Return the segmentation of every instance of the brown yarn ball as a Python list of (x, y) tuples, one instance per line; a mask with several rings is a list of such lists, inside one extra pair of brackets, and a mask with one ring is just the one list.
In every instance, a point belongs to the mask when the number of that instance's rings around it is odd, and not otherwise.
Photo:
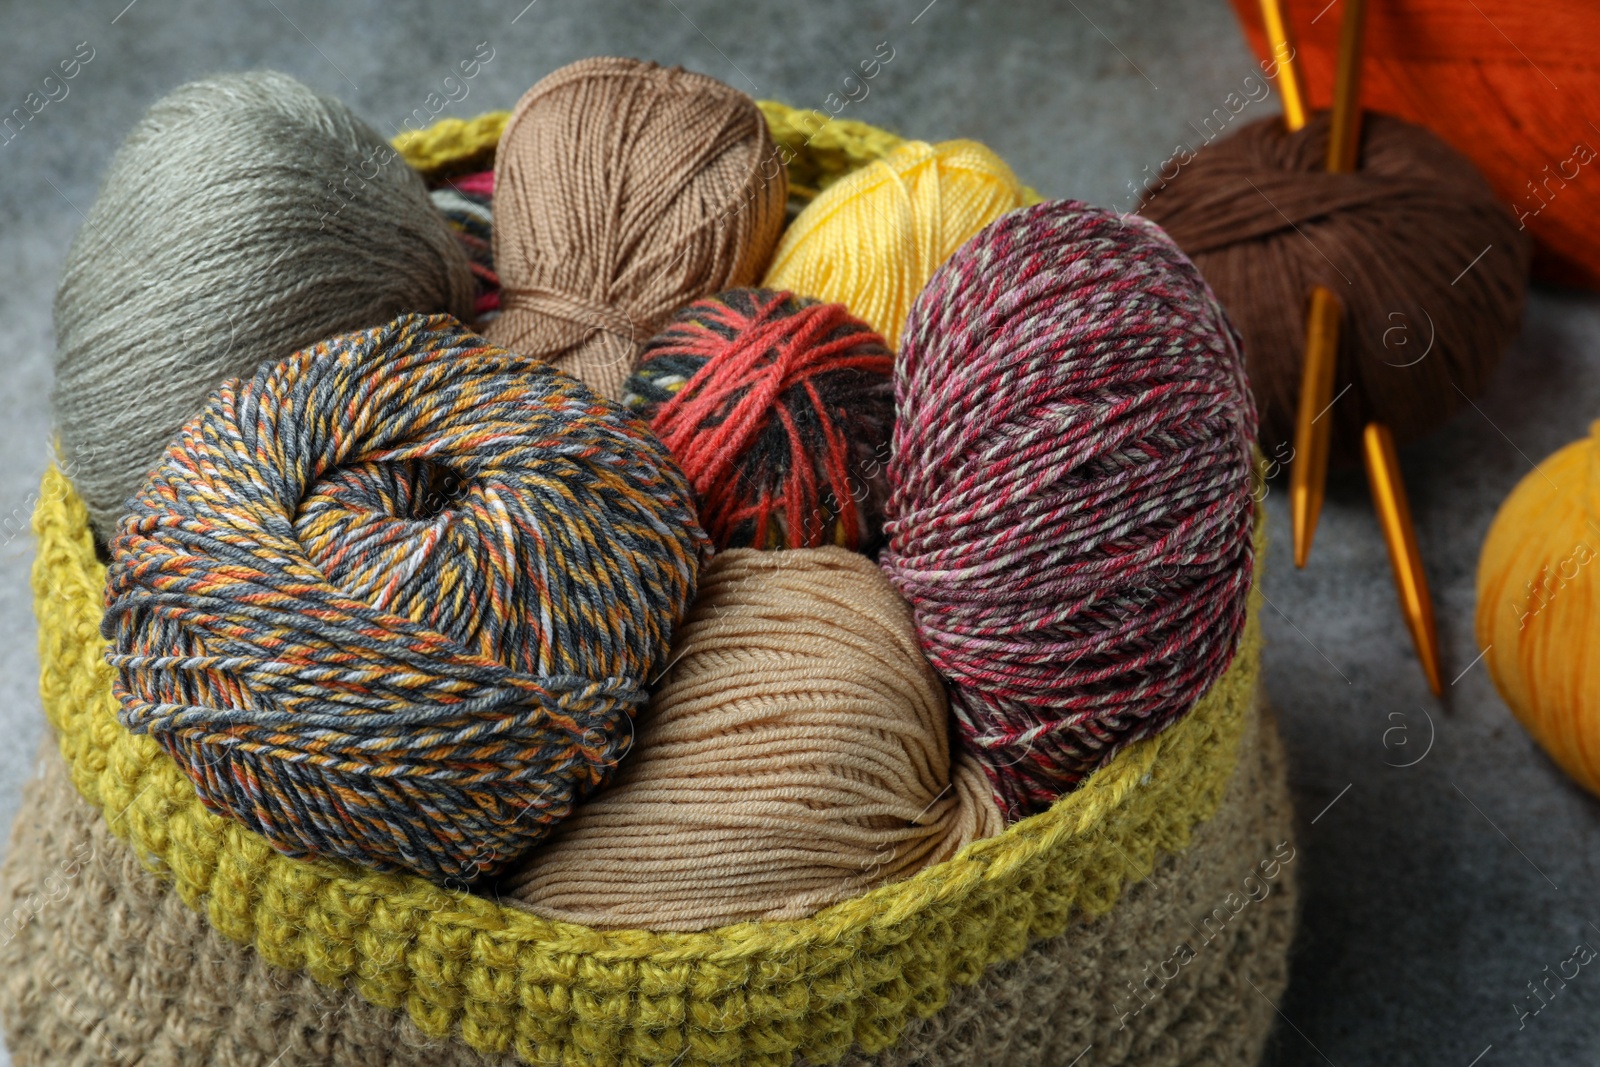
[(495, 165), (494, 257), (502, 285), (502, 312), (484, 332), (501, 347), (546, 359), (612, 399), (620, 399), (640, 348), (682, 305), (725, 289), (753, 285), (769, 261), (784, 220), (787, 191), (785, 172), (762, 115), (750, 97), (708, 76), (630, 59), (598, 58), (573, 63), (545, 77), (520, 99), (501, 137)]
[(1468, 160), (1424, 128), (1382, 114), (1363, 116), (1360, 161), (1355, 173), (1324, 172), (1329, 116), (1323, 112), (1293, 134), (1276, 117), (1246, 126), (1234, 136), (1203, 148), (1164, 183), (1147, 191), (1138, 212), (1163, 226), (1198, 266), (1244, 339), (1248, 372), (1262, 421), (1262, 442), (1270, 447), (1292, 440), (1301, 381), (1307, 294), (1318, 283), (1332, 290), (1345, 305), (1333, 407), (1335, 455), (1354, 458), (1367, 421), (1385, 421), (1400, 440), (1414, 439), (1440, 426), (1469, 398), (1481, 393), (1519, 326), (1529, 271), (1531, 240)]
[(794, 919), (948, 859), (968, 843), (1001, 832), (1004, 823), (981, 768), (965, 754), (951, 751), (948, 702), (942, 683), (919, 649), (910, 609), (878, 568), (861, 554), (832, 546), (776, 552), (742, 548), (720, 552), (702, 572), (699, 593), (676, 637), (673, 665), (637, 722), (637, 735), (612, 784), (577, 807), (564, 826), (498, 887), (505, 897), (545, 917), (601, 927), (698, 930), (744, 921)]

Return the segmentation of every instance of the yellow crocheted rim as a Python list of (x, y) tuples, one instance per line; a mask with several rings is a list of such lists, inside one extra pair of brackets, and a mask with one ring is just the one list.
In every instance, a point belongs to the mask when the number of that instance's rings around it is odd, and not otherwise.
[(1132, 745), (1050, 810), (967, 847), (952, 860), (799, 921), (741, 924), (703, 933), (600, 931), (545, 919), (470, 893), (441, 890), (414, 876), (372, 873), (345, 863), (291, 859), (276, 852), (257, 834), (205, 810), (181, 769), (152, 739), (121, 727), (100, 625), (106, 568), (96, 559), (85, 508), (62, 473), (51, 467), (43, 480), (33, 520), (39, 546), (32, 577), (40, 639), (41, 696), (78, 790), (145, 861), (226, 936), (254, 946), (273, 965), (306, 970), (324, 984), (348, 984), (374, 1004), (407, 1011), (424, 1031), (439, 1038), (453, 1033), (486, 1055), (513, 1053), (528, 1063), (788, 1064), (796, 1051), (817, 1064), (833, 1062), (854, 1042), (871, 1053), (892, 1044), (911, 1015), (928, 1016), (943, 1006), (953, 983), (970, 984), (992, 963), (1017, 957), (1031, 941), (1061, 933), (1073, 915), (1095, 916), (1111, 909), (1126, 884), (1149, 874), (1157, 853), (1185, 849), (1192, 827), (1215, 813), (1255, 700), (1261, 639), (1255, 598), (1235, 662), (1185, 719), (1153, 738)]
[[(205, 810), (183, 772), (149, 736), (131, 734), (120, 725), (101, 633), (105, 569), (96, 557), (84, 506), (60, 471), (48, 470), (33, 514), (39, 549), (33, 571), (43, 702), (78, 791), (104, 814), (112, 830), (225, 936), (255, 946), (265, 960), (408, 1014), (431, 1037), (456, 1036), (481, 1053), (538, 1064), (787, 1065), (797, 1053), (816, 1065), (834, 1062), (854, 1044), (871, 1054), (893, 1045), (910, 1017), (929, 1017), (944, 1005), (953, 985), (973, 983), (991, 964), (1018, 957), (1031, 942), (1059, 934), (1072, 918), (1109, 912), (1129, 882), (1149, 875), (1158, 852), (1182, 851), (1194, 826), (1215, 814), (1255, 704), (1261, 640), (1255, 595), (1236, 660), (1188, 716), (1158, 736), (1132, 745), (1050, 810), (967, 847), (951, 860), (798, 921), (740, 924), (698, 934), (596, 929), (556, 922), (465, 892), (442, 890), (415, 876), (372, 873), (346, 863), (291, 859), (276, 852), (258, 835)], [(761, 106), (801, 188), (813, 191), (891, 149), (900, 139), (871, 127), (765, 102)], [(506, 112), (449, 121), (395, 140), (405, 158), (430, 176), (488, 164)], [(1263, 551), (1264, 526), (1257, 514), (1257, 551)]]
[(485, 167), (491, 165), (496, 146), (510, 115), (509, 111), (499, 110), (486, 113), (470, 120), (450, 118), (441, 120), (424, 129), (402, 133), (391, 142), (404, 160), (427, 179), (474, 166)]
[[(775, 101), (757, 102), (767, 121), (773, 140), (785, 159), (791, 195), (807, 201), (844, 175), (889, 153), (905, 139), (857, 120), (835, 118), (820, 111), (794, 108)], [(494, 150), (511, 112), (493, 111), (469, 120), (445, 119), (421, 131), (408, 131), (392, 141), (403, 158), (426, 178), (435, 178), (474, 167), (486, 168), (492, 165)], [(1038, 203), (1042, 198), (1033, 189), (1024, 187), (1024, 204)]]

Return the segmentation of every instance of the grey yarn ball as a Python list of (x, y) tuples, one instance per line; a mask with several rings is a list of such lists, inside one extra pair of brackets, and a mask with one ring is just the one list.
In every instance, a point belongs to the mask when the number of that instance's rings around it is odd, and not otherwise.
[(475, 286), (465, 253), (431, 202), (420, 178), (379, 135), (341, 103), (276, 72), (218, 76), (182, 86), (152, 106), (115, 155), (97, 199), (71, 246), (54, 306), (56, 353), (53, 401), (61, 465), (86, 503), (96, 535), (108, 540), (127, 501), (218, 384), (337, 333), (381, 324), (405, 312), (450, 312), (470, 324)]

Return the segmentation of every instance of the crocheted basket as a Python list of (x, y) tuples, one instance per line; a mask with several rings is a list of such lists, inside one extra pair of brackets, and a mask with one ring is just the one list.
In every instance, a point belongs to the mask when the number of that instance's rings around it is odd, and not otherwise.
[[(39, 547), (33, 575), (45, 708), (51, 727), (0, 873), (0, 1001), (8, 1043), (17, 1066), (349, 1067), (475, 1065), (1069, 1064), (1092, 1046), (1091, 1064), (1242, 1064), (1257, 1061), (1285, 981), (1296, 915), (1291, 817), (1280, 739), (1258, 693), (1260, 639), (1257, 596), (1235, 661), (1189, 715), (1159, 736), (1132, 745), (1049, 810), (968, 847), (951, 860), (798, 921), (746, 923), (697, 934), (585, 929), (406, 876), (281, 856), (257, 835), (204, 809), (187, 779), (153, 739), (121, 728), (99, 628), (105, 570), (96, 557), (84, 507), (60, 472), (47, 471), (33, 517)], [(791, 185), (801, 199), (899, 142), (862, 124), (763, 103), (775, 140), (791, 149)], [(396, 142), (412, 165), (430, 175), (485, 165), (506, 117), (500, 112), (468, 122), (450, 120)]]

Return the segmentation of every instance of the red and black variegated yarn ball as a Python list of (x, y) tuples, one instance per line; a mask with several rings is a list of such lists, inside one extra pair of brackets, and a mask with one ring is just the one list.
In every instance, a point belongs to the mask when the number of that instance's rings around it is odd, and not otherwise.
[(880, 336), (841, 305), (821, 303), (783, 291), (736, 288), (686, 306), (645, 348), (627, 387), (625, 402), (644, 417), (680, 463), (696, 491), (701, 523), (717, 547), (797, 548), (835, 545), (870, 553), (878, 547), (887, 492), (886, 469), (894, 418), (893, 357)]

